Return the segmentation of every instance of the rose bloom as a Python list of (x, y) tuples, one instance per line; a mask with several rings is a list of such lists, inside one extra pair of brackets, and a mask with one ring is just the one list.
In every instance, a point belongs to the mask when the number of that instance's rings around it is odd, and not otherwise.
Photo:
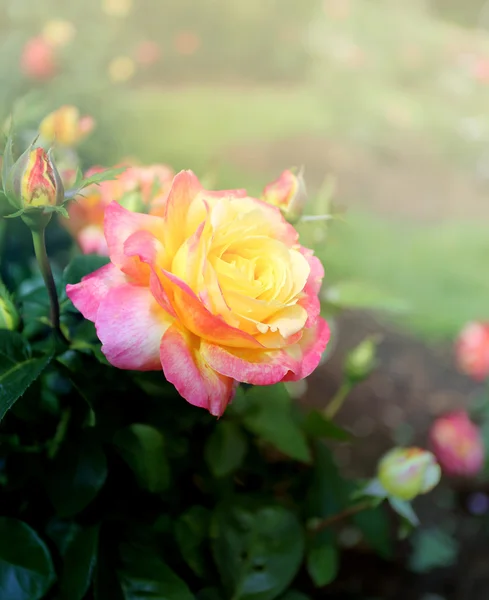
[(484, 380), (489, 374), (489, 323), (479, 322), (471, 322), (461, 332), (455, 346), (456, 360), (461, 371), (478, 381)]
[(479, 429), (469, 418), (465, 411), (457, 411), (439, 418), (434, 423), (430, 432), (430, 438), (433, 450), (444, 471), (449, 475), (460, 476), (474, 476), (482, 469), (484, 461), (484, 448)]
[[(158, 164), (145, 167), (135, 166), (129, 166), (116, 180), (103, 182), (99, 185), (93, 185), (83, 191), (83, 195), (78, 197), (75, 202), (71, 202), (68, 207), (69, 219), (63, 219), (62, 223), (65, 227), (77, 241), (84, 254), (94, 253), (107, 256), (109, 251), (104, 233), (104, 218), (105, 210), (109, 203), (114, 200), (121, 203), (130, 208), (139, 209), (144, 212), (149, 211), (153, 200), (155, 205), (154, 212), (159, 212), (159, 205), (166, 196), (170, 188), (174, 173), (170, 167)], [(103, 170), (99, 167), (95, 167), (86, 172), (86, 177)]]
[(221, 415), (234, 394), (238, 382), (260, 385), (299, 380), (307, 376), (316, 368), (329, 337), (328, 325), (320, 316), (319, 291), (323, 275), (322, 265), (311, 251), (299, 245), (297, 232), (283, 217), (278, 209), (240, 192), (211, 192), (204, 190), (193, 173), (188, 171), (177, 174), (167, 197), (163, 217), (130, 212), (114, 201), (106, 207), (104, 227), (111, 262), (74, 285), (67, 285), (67, 294), (81, 313), (95, 324), (103, 351), (109, 362), (119, 368), (145, 371), (162, 369), (166, 378), (190, 404), (208, 409), (213, 415)]
[(21, 69), (24, 75), (30, 79), (42, 81), (50, 79), (55, 75), (56, 68), (55, 61), (55, 55), (52, 46), (41, 37), (36, 37), (28, 41), (25, 45), (22, 52), (20, 63)]
[(59, 144), (67, 147), (74, 146), (85, 138), (93, 129), (95, 125), (94, 119), (90, 116), (81, 116), (78, 108), (71, 105), (64, 105), (47, 115), (42, 121), (39, 127), (39, 131), (42, 137), (46, 142)]

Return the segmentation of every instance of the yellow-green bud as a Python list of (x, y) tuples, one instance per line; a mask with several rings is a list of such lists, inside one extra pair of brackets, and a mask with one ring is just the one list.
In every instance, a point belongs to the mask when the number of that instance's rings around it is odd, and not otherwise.
[(14, 303), (12, 300), (10, 295), (4, 285), (0, 281), (0, 329), (6, 329), (12, 331), (16, 330), (18, 328), (20, 321), (19, 315)]
[(376, 353), (377, 343), (374, 337), (370, 337), (363, 340), (359, 345), (349, 352), (346, 358), (344, 367), (346, 378), (353, 383), (357, 383), (367, 378), (372, 372), (376, 366)]
[(439, 482), (441, 475), (441, 469), (432, 453), (416, 447), (409, 448), (395, 448), (387, 453), (381, 460), (378, 467), (378, 480), (385, 490), (392, 496), (401, 500), (409, 501), (419, 495), (431, 491)]
[(18, 209), (42, 208), (60, 205), (64, 199), (64, 190), (62, 181), (49, 153), (40, 147), (36, 148), (29, 147), (21, 156), (13, 166), (7, 177), (5, 184), (5, 192), (10, 202)]

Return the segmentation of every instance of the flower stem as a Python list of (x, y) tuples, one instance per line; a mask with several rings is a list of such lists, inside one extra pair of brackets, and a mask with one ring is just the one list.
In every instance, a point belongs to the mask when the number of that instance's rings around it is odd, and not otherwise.
[(311, 533), (318, 533), (329, 527), (334, 524), (358, 513), (371, 508), (372, 506), (372, 500), (366, 500), (355, 505), (348, 507), (342, 511), (329, 517), (319, 520), (311, 527)]
[(331, 401), (328, 405), (323, 411), (325, 417), (330, 420), (334, 418), (334, 417), (341, 408), (347, 396), (350, 392), (352, 390), (353, 386), (351, 382), (347, 380), (345, 380), (340, 387)]
[(68, 343), (64, 335), (61, 330), (60, 323), (60, 311), (58, 298), (55, 284), (50, 263), (47, 254), (45, 240), (45, 227), (37, 229), (31, 229), (35, 254), (37, 260), (47, 289), (50, 305), (50, 319), (52, 328), (62, 342)]

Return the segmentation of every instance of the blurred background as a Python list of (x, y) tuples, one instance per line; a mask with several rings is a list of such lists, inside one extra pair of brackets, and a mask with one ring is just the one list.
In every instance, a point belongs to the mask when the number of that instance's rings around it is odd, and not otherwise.
[[(327, 227), (302, 224), (303, 243), (314, 248), (325, 264), (328, 301), (339, 299), (353, 309), (336, 318), (334, 350), (303, 391), (301, 401), (322, 407), (339, 384), (344, 351), (371, 333), (381, 334), (380, 365), (374, 375), (356, 390), (338, 418), (359, 437), (355, 447), (339, 447), (336, 458), (342, 467), (356, 474), (370, 475), (381, 452), (395, 444), (425, 443), (429, 426), (437, 416), (453, 408), (487, 405), (484, 389), (457, 372), (452, 351), (453, 339), (468, 321), (489, 319), (489, 3), (475, 0), (96, 0), (0, 0), (0, 118), (4, 121), (13, 110), (16, 121), (34, 129), (45, 114), (70, 102), (97, 120), (97, 130), (80, 148), (85, 165), (110, 165), (131, 156), (144, 163), (166, 162), (176, 169), (190, 168), (217, 187), (245, 187), (255, 195), (284, 169), (303, 165), (310, 198), (309, 213), (321, 212), (325, 193), (336, 217)], [(348, 593), (363, 593), (365, 599), (474, 600), (489, 598), (489, 530), (487, 484), (482, 480), (443, 487), (419, 505), (423, 526), (408, 549), (403, 547), (389, 564), (356, 555), (343, 565), (342, 575), (323, 597), (349, 598)], [(344, 546), (354, 546), (355, 530), (345, 532)]]

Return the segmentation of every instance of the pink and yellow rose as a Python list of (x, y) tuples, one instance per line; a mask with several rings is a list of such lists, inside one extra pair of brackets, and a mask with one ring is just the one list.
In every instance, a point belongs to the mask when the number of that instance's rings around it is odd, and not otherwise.
[(318, 293), (323, 276), (322, 265), (312, 252), (299, 244), (297, 232), (283, 217), (278, 209), (240, 191), (212, 192), (204, 190), (193, 172), (187, 171), (176, 175), (159, 216), (130, 212), (115, 201), (105, 208), (104, 230), (111, 262), (74, 285), (67, 286), (67, 294), (83, 315), (95, 323), (105, 356), (116, 368), (137, 370), (162, 370), (166, 378), (190, 404), (208, 409), (213, 415), (221, 415), (234, 394), (238, 382), (260, 385), (303, 379), (316, 368), (329, 337), (328, 325), (320, 316)]

